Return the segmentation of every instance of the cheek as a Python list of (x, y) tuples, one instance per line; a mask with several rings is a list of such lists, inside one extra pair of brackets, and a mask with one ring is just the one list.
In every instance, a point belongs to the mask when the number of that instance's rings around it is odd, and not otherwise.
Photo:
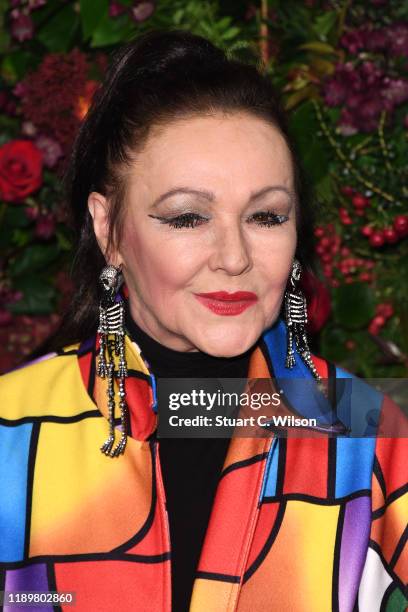
[(148, 230), (141, 232), (129, 231), (124, 234), (123, 244), (127, 246), (121, 251), (127, 273), (130, 277), (135, 288), (147, 301), (161, 301), (165, 298), (169, 298), (173, 292), (186, 285), (194, 272), (194, 257), (185, 252), (185, 249), (180, 249), (180, 245), (155, 234), (153, 237)]
[(256, 254), (257, 268), (263, 280), (265, 288), (276, 296), (276, 292), (283, 292), (287, 284), (291, 271), (296, 249), (296, 233), (294, 230), (281, 235), (277, 235), (274, 240), (267, 240), (258, 243)]

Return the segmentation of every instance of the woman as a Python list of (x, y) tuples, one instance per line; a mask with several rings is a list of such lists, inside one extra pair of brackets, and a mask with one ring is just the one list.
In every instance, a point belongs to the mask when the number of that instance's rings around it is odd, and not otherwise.
[[(344, 415), (335, 415), (322, 389), (303, 397), (286, 386), (293, 409), (304, 415), (318, 414), (322, 424), (302, 437), (270, 435), (226, 438), (178, 439), (157, 437), (157, 415), (167, 407), (156, 396), (157, 378), (260, 378), (279, 382), (329, 380), (328, 398), (333, 400), (333, 383), (338, 379), (351, 378), (366, 406), (401, 418), (391, 400), (339, 368), (310, 353), (304, 333), (305, 305), (298, 285), (301, 269), (311, 265), (312, 222), (296, 158), (270, 83), (252, 67), (230, 60), (204, 39), (182, 31), (148, 33), (119, 50), (77, 137), (65, 182), (78, 236), (75, 275), (77, 290), (55, 346), (64, 346), (2, 379), (0, 555), (3, 591), (76, 592), (76, 610), (207, 612), (401, 610), (405, 608), (403, 589), (407, 570), (404, 533), (407, 511), (403, 463), (407, 448), (402, 438), (333, 436), (351, 429)], [(70, 609), (60, 598), (57, 609)], [(317, 399), (327, 407), (319, 412)]]

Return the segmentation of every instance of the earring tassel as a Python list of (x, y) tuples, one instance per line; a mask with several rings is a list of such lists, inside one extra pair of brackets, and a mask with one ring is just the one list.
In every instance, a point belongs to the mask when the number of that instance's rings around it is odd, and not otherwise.
[[(122, 299), (117, 294), (121, 278), (120, 270), (112, 266), (108, 266), (103, 269), (100, 280), (104, 293), (100, 306), (100, 319), (98, 331), (100, 335), (100, 343), (97, 368), (97, 374), (102, 378), (107, 378), (107, 388), (109, 432), (108, 437), (100, 449), (106, 456), (117, 457), (124, 452), (127, 441), (128, 408), (126, 401), (125, 379), (128, 375), (125, 353), (124, 306)], [(121, 435), (119, 441), (115, 447), (115, 377), (118, 381), (118, 388), (121, 430)], [(114, 356), (119, 357), (118, 369), (115, 373), (115, 361)], [(106, 353), (109, 358), (106, 362)]]

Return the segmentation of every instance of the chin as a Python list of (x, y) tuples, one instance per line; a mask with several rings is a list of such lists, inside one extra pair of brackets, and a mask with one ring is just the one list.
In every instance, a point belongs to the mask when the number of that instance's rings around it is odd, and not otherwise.
[(207, 336), (199, 346), (199, 349), (215, 357), (235, 357), (247, 351), (252, 346), (253, 346), (261, 334), (261, 330), (257, 335), (252, 329), (250, 333), (243, 333), (242, 329), (235, 334), (232, 331), (224, 336), (220, 334), (216, 337)]

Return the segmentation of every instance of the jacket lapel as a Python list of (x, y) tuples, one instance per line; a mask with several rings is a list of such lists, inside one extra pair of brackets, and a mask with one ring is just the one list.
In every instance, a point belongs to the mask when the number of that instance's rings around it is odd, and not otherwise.
[[(232, 437), (218, 484), (211, 514), (203, 545), (193, 589), (190, 612), (215, 612), (222, 609), (226, 612), (234, 610), (238, 599), (250, 547), (259, 512), (259, 503), (268, 453), (274, 438), (270, 437), (252, 438)], [(260, 348), (256, 348), (250, 358), (248, 378), (269, 378), (270, 374), (265, 358)]]

